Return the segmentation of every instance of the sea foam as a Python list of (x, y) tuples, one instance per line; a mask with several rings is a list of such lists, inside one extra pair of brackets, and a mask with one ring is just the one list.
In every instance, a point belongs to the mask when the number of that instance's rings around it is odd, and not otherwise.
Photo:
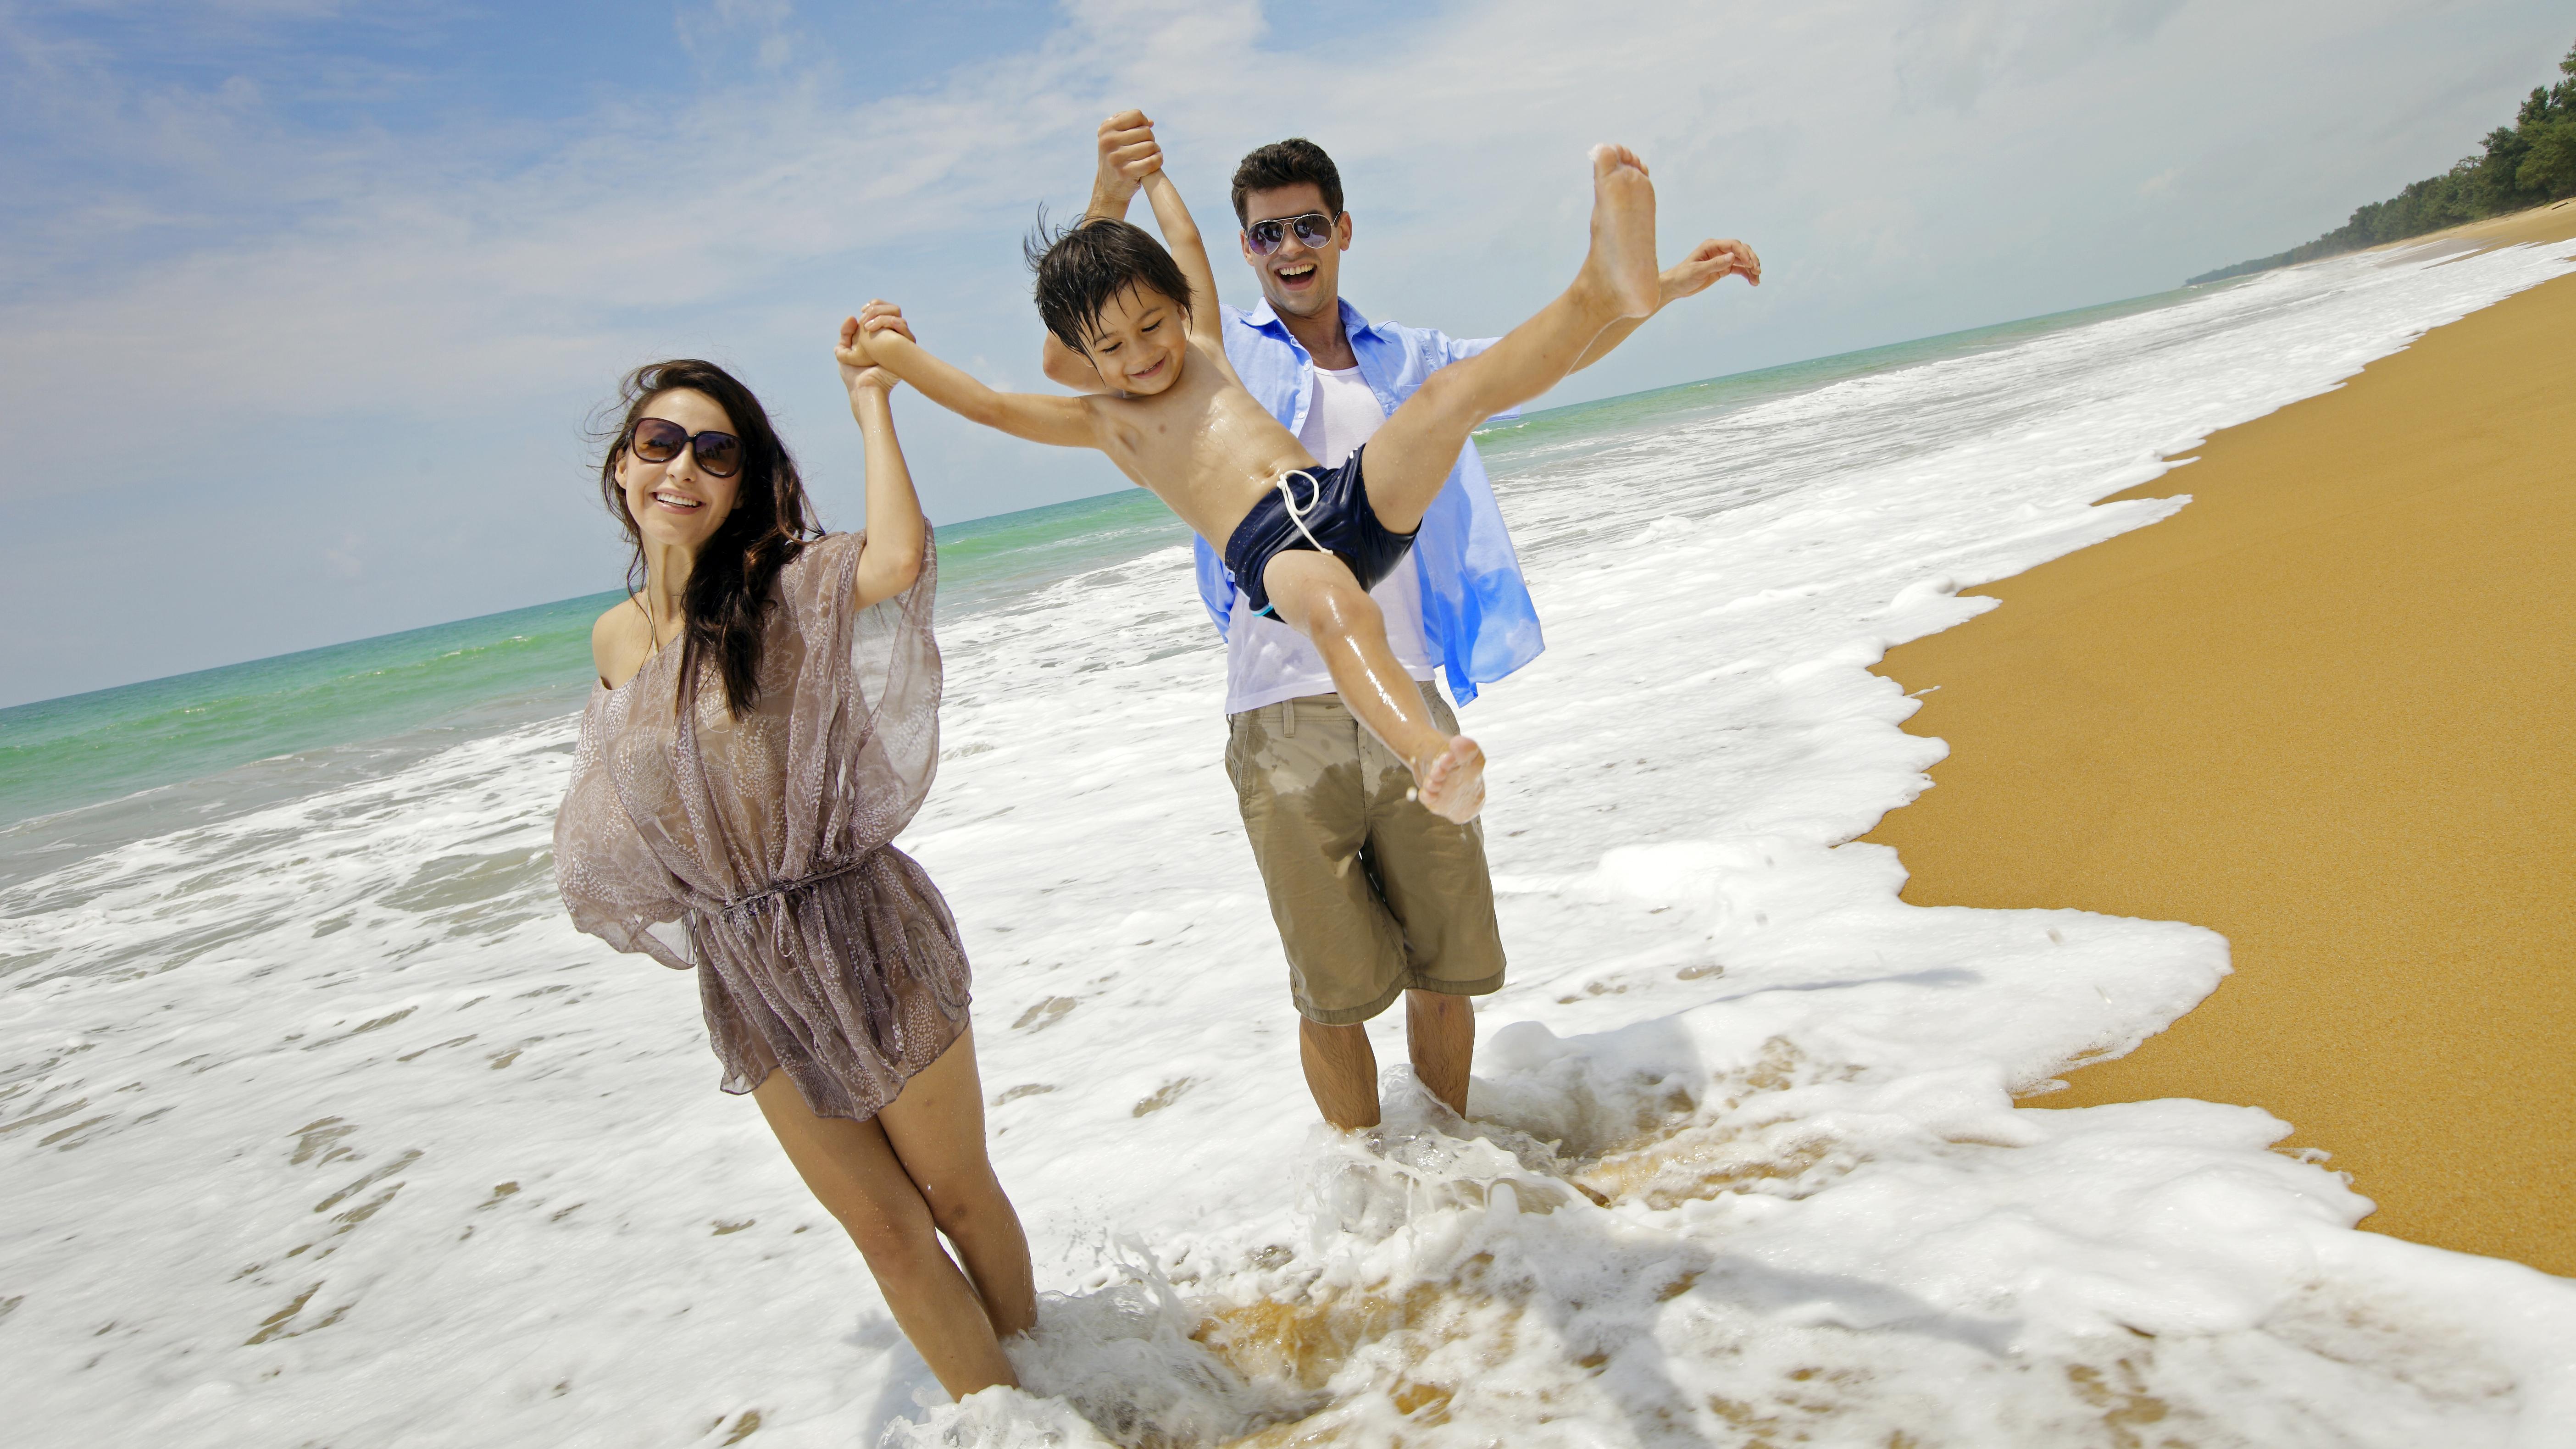
[(1298, 1077), (1284, 966), (1222, 771), (1221, 657), (1172, 549), (947, 626), (946, 763), (906, 841), (949, 894), (976, 963), (978, 1043), (997, 1165), (1029, 1223), (1045, 1300), (1014, 1391), (948, 1404), (746, 1102), (717, 1094), (690, 980), (571, 933), (551, 893), (545, 845), (572, 732), (557, 720), (466, 744), (398, 772), (126, 845), (0, 891), (0, 1328), (20, 1441), (51, 1444), (1158, 1444), (2547, 1445), (2576, 1423), (2576, 1290), (2528, 1269), (2352, 1231), (2368, 1205), (2325, 1165), (2269, 1150), (2287, 1128), (2258, 1109), (2176, 1100), (2044, 1113), (2013, 1105), (2072, 1063), (2128, 1049), (2201, 999), (2227, 970), (2225, 942), (2203, 928), (2086, 913), (1908, 907), (1895, 853), (1851, 839), (1920, 790), (1944, 747), (1896, 728), (1914, 706), (1868, 665), (1991, 604), (1957, 594), (2183, 507), (2093, 500), (2157, 477), (2208, 433), (2324, 389), (2417, 334), (2576, 266), (2564, 246), (2413, 265), (2362, 257), (2268, 274), (2161, 308), (1622, 437), (1496, 449), (1552, 649), (1465, 714), (1494, 761), (1488, 829), (1512, 983), (1480, 1004), (1480, 1058), (1464, 1122), (1390, 1068), (1384, 1125), (1352, 1137), (1318, 1127)]

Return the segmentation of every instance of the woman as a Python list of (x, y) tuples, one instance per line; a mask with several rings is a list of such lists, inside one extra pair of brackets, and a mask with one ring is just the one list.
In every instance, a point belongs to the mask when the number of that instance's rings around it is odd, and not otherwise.
[[(940, 664), (930, 625), (936, 560), (890, 417), (891, 375), (863, 363), (856, 317), (843, 322), (838, 360), (866, 447), (868, 531), (820, 537), (793, 462), (753, 394), (714, 364), (683, 359), (641, 367), (624, 382), (625, 417), (601, 464), (602, 495), (634, 546), (629, 599), (600, 617), (592, 636), (598, 673), (556, 833), (557, 880), (578, 928), (697, 975), (725, 1091), (752, 1094), (804, 1181), (856, 1241), (895, 1318), (952, 1396), (1017, 1382), (998, 1342), (1031, 1327), (1036, 1313), (1026, 1238), (988, 1163), (968, 1012), (969, 968), (948, 909), (920, 866), (887, 843), (918, 809), (936, 768)], [(686, 954), (653, 926), (684, 921)]]

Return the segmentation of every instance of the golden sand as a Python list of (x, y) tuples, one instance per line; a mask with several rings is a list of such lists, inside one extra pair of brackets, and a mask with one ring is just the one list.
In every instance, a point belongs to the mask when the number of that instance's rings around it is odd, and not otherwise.
[[(2576, 587), (2576, 276), (2535, 288), (2431, 333), (2335, 390), (2226, 432), (2142, 494), (2190, 493), (2177, 515), (1985, 589), (2004, 605), (1965, 626), (1895, 649), (1881, 669), (1911, 689), (1939, 685), (1907, 728), (1951, 744), (1932, 789), (1869, 836), (1900, 849), (1916, 904), (2069, 908), (2204, 924), (2228, 936), (2236, 970), (2205, 1003), (2127, 1057), (2070, 1073), (2071, 1090), (2032, 1100), (2049, 1107), (2185, 1096), (2263, 1107), (2296, 1127), (2286, 1146), (2322, 1147), (2379, 1207), (2367, 1228), (2576, 1274)], [(2428, 238), (2495, 244), (2576, 236), (2576, 203)]]

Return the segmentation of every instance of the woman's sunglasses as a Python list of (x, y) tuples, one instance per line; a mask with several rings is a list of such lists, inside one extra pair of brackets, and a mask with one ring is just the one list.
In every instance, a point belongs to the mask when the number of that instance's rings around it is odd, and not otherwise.
[(1245, 231), (1247, 245), (1255, 255), (1269, 255), (1280, 248), (1288, 231), (1293, 230), (1299, 242), (1310, 249), (1321, 249), (1333, 238), (1337, 218), (1320, 212), (1312, 212), (1289, 218), (1267, 219), (1250, 224)]
[(672, 462), (683, 449), (694, 449), (698, 467), (712, 477), (731, 478), (740, 470), (743, 453), (741, 440), (733, 434), (710, 430), (691, 435), (677, 423), (650, 417), (637, 420), (631, 432), (633, 451), (640, 460), (657, 464)]

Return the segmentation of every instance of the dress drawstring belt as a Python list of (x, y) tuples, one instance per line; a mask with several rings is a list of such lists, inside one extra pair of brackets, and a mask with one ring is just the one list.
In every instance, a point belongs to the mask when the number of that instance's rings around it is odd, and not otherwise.
[(853, 859), (795, 879), (774, 883), (764, 889), (726, 900), (702, 913), (721, 916), (738, 927), (747, 926), (755, 915), (765, 908), (824, 881), (852, 873), (866, 865), (875, 852), (869, 851)]

